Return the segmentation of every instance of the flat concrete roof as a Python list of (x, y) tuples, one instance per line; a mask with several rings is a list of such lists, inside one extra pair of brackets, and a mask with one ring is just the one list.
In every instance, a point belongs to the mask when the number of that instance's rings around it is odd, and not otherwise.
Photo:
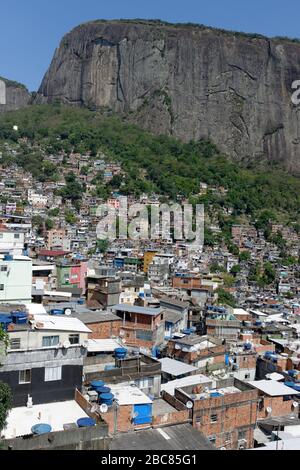
[(181, 388), (189, 386), (197, 385), (205, 383), (210, 384), (212, 383), (212, 380), (208, 377), (202, 374), (198, 374), (200, 375), (194, 375), (185, 377), (181, 379), (174, 380), (161, 385), (161, 391), (165, 391), (171, 395), (175, 395), (174, 394), (176, 388)]
[(9, 439), (32, 434), (31, 429), (34, 425), (43, 423), (51, 425), (52, 432), (59, 431), (63, 431), (63, 425), (65, 424), (76, 423), (78, 419), (88, 416), (74, 400), (70, 401), (35, 405), (31, 408), (23, 407), (13, 408), (8, 415), (6, 428), (1, 433), (5, 439)]
[(164, 400), (160, 398), (161, 399), (154, 400), (153, 403), (152, 408), (152, 412), (153, 416), (157, 416), (165, 414), (172, 413), (176, 412), (177, 410), (167, 402)]
[(152, 404), (152, 400), (136, 386), (132, 386), (128, 385), (128, 386), (120, 384), (116, 385), (112, 384), (108, 384), (108, 387), (111, 388), (111, 392), (114, 396), (120, 406), (124, 405), (147, 404)]

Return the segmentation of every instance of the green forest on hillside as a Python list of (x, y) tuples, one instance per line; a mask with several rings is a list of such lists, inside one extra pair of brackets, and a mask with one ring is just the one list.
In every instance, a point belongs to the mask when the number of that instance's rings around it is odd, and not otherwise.
[[(164, 135), (156, 136), (122, 120), (108, 112), (92, 112), (87, 109), (55, 105), (35, 105), (0, 116), (0, 144), (6, 142), (16, 143), (20, 137), (26, 137), (32, 146), (30, 150), (22, 143), (23, 155), (14, 158), (3, 153), (2, 164), (17, 163), (33, 173), (38, 178), (49, 178), (57, 173), (57, 168), (46, 161), (45, 156), (64, 150), (67, 154), (73, 151), (84, 154), (89, 153), (92, 160), (100, 150), (113, 161), (120, 161), (127, 176), (122, 180), (121, 191), (125, 194), (157, 193), (173, 199), (188, 198), (195, 203), (203, 203), (218, 208), (234, 208), (234, 215), (244, 214), (256, 219), (266, 208), (276, 217), (289, 222), (299, 222), (300, 194), (300, 179), (293, 177), (277, 166), (269, 166), (268, 168), (252, 169), (242, 167), (219, 152), (215, 145), (208, 141), (193, 141), (186, 143)], [(205, 195), (199, 196), (199, 182), (204, 182), (213, 187), (220, 187), (228, 190), (221, 194), (210, 190)], [(112, 184), (116, 189), (120, 189), (121, 180), (115, 177)], [(12, 130), (15, 125), (20, 129), (17, 131)]]

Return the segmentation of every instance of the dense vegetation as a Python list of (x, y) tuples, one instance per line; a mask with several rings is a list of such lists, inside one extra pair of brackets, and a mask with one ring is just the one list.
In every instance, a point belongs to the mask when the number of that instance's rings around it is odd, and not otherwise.
[[(65, 151), (66, 155), (72, 151), (90, 154), (91, 159), (96, 158), (99, 151), (103, 152), (110, 160), (122, 162), (125, 177), (114, 177), (109, 189), (118, 189), (124, 194), (132, 193), (136, 195), (155, 192), (175, 200), (188, 197), (192, 203), (203, 203), (223, 213), (223, 208), (233, 208), (233, 213), (230, 222), (220, 216), (223, 230), (229, 232), (235, 217), (244, 214), (258, 220), (258, 224), (264, 226), (267, 219), (283, 218), (287, 222), (299, 222), (300, 198), (300, 180), (287, 174), (283, 169), (270, 165), (267, 169), (262, 167), (257, 169), (241, 167), (219, 152), (217, 148), (209, 141), (202, 141), (185, 143), (164, 135), (155, 136), (123, 121), (106, 110), (102, 113), (92, 112), (86, 109), (72, 108), (58, 104), (33, 106), (18, 111), (5, 114), (0, 117), (0, 147), (4, 141), (17, 142), (20, 137), (27, 138), (27, 143), (22, 143), (22, 155), (15, 158), (3, 152), (2, 164), (18, 163), (41, 180), (49, 178), (55, 180), (58, 176), (57, 168), (45, 159), (46, 155)], [(80, 187), (72, 175), (68, 175), (67, 185), (62, 191), (62, 196), (78, 202), (84, 188)], [(100, 181), (103, 175), (99, 174), (98, 195), (106, 197), (108, 188)], [(200, 182), (209, 184), (209, 189), (206, 194), (199, 196)], [(18, 131), (13, 130), (14, 125), (19, 127)], [(66, 163), (67, 155), (62, 163)]]

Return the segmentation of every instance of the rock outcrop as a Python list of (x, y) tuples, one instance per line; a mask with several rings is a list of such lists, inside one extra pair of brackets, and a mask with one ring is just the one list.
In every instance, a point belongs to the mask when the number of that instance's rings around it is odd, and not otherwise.
[(16, 82), (8, 80), (8, 79), (0, 77), (0, 113), (8, 111), (16, 110), (25, 106), (29, 104), (31, 100), (31, 95), (25, 86)]
[(272, 161), (283, 163), (289, 171), (300, 174), (300, 138), (299, 107), (292, 103), (292, 82), (300, 78), (300, 42), (283, 39), (269, 39), (261, 36), (227, 32), (194, 25), (174, 25), (143, 21), (95, 21), (77, 27), (63, 38), (55, 54), (50, 67), (43, 80), (39, 92), (49, 102), (59, 100), (72, 105), (88, 106), (93, 109), (108, 108), (127, 115), (130, 120), (155, 133), (164, 133), (184, 140), (208, 138), (218, 145), (220, 149), (239, 161), (253, 162)]

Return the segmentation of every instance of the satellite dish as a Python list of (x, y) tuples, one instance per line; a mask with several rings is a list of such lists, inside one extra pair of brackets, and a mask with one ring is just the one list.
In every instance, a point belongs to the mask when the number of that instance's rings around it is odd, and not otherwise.
[(299, 406), (298, 402), (294, 401), (292, 405), (294, 407), (292, 408), (297, 408)]
[(65, 341), (63, 344), (63, 348), (67, 349), (70, 348), (71, 344), (69, 341)]
[(101, 404), (100, 408), (100, 412), (103, 413), (107, 413), (108, 411), (108, 405), (104, 403), (102, 404)]
[(64, 313), (66, 316), (70, 316), (72, 314), (72, 310), (70, 308), (66, 308), (64, 312)]
[(188, 401), (186, 404), (186, 406), (188, 409), (192, 409), (193, 407), (193, 402), (192, 401)]
[(125, 334), (124, 330), (120, 330), (120, 333), (119, 333), (121, 337), (125, 336)]

